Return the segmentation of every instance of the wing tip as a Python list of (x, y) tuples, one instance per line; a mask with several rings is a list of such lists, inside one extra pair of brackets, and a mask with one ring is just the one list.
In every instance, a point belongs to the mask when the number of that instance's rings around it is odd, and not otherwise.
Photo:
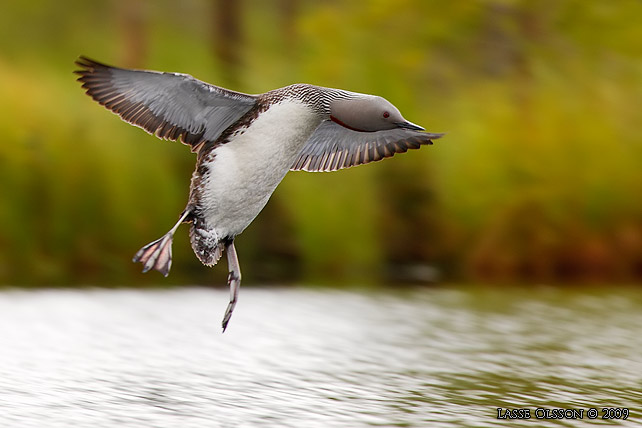
[(80, 55), (74, 62), (74, 64), (80, 67), (89, 68), (109, 68), (111, 67), (107, 65), (98, 61), (92, 59), (84, 55)]
[(446, 133), (444, 132), (442, 133), (421, 133), (423, 134), (429, 138), (430, 140), (439, 139), (446, 135)]
[(94, 75), (98, 72), (116, 68), (92, 59), (84, 55), (80, 55), (73, 63), (77, 66), (81, 68), (72, 72), (80, 77), (75, 80), (83, 82), (88, 76)]

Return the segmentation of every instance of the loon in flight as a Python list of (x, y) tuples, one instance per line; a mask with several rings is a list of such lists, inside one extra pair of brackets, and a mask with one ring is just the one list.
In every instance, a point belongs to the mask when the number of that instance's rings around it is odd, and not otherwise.
[(167, 276), (171, 268), (173, 235), (181, 223), (191, 223), (190, 238), (193, 251), (204, 265), (214, 266), (226, 250), (229, 274), (230, 300), (221, 325), (225, 331), (237, 301), (241, 276), (234, 240), (257, 216), (288, 171), (333, 171), (380, 160), (432, 142), (444, 134), (423, 132), (423, 128), (404, 119), (398, 109), (382, 97), (304, 84), (295, 84), (261, 94), (251, 95), (229, 90), (200, 81), (186, 74), (126, 69), (109, 66), (81, 56), (76, 62), (78, 79), (90, 97), (128, 122), (162, 139), (182, 142), (198, 155), (191, 181), (189, 200), (177, 223), (162, 237), (140, 249), (132, 260), (143, 263), (143, 272), (154, 269)]

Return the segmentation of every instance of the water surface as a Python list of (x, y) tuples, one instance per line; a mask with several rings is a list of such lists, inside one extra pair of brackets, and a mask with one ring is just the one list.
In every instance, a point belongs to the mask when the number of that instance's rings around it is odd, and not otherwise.
[[(601, 291), (538, 289), (479, 290), (466, 288), (367, 293), (279, 288), (242, 289), (240, 302), (225, 335), (219, 328), (227, 298), (227, 291), (201, 288), (184, 288), (167, 290), (0, 291), (0, 427), (344, 427), (397, 426), (412, 427), (561, 426), (642, 425), (642, 294), (633, 288)], [(627, 421), (588, 420), (586, 409), (606, 407), (630, 408)], [(537, 408), (584, 409), (583, 419), (536, 419)], [(530, 421), (498, 420), (498, 407), (530, 410)]]

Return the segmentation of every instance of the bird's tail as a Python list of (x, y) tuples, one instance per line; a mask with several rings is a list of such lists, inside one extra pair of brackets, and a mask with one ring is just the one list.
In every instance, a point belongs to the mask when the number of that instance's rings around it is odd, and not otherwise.
[(190, 235), (190, 239), (193, 250), (201, 262), (207, 266), (213, 266), (218, 262), (222, 255), (227, 241), (225, 238), (221, 239), (221, 238), (214, 229), (206, 227), (197, 220), (196, 220), (191, 224)]

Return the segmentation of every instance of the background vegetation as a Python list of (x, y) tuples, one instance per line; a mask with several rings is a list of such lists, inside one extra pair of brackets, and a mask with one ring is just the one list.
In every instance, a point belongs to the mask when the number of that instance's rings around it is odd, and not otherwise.
[(467, 280), (502, 281), (635, 281), (642, 276), (642, 3), (636, 0), (586, 2), (578, 0), (380, 1), (152, 1), (9, 1), (0, 6), (0, 231), (0, 283), (12, 285), (190, 283), (223, 283), (226, 267), (202, 268), (189, 247), (186, 227), (176, 235), (174, 269), (167, 281), (154, 273), (144, 275), (128, 260), (140, 246), (160, 236), (172, 225), (185, 205), (194, 156), (181, 144), (160, 141), (124, 123), (85, 96), (72, 75), (74, 61), (80, 53), (114, 65), (191, 73), (199, 79), (253, 94), (299, 81), (381, 95), (396, 104), (408, 119), (432, 131), (449, 133), (436, 145), (380, 163), (330, 174), (289, 173), (260, 217), (237, 239), (245, 282), (335, 282)]

